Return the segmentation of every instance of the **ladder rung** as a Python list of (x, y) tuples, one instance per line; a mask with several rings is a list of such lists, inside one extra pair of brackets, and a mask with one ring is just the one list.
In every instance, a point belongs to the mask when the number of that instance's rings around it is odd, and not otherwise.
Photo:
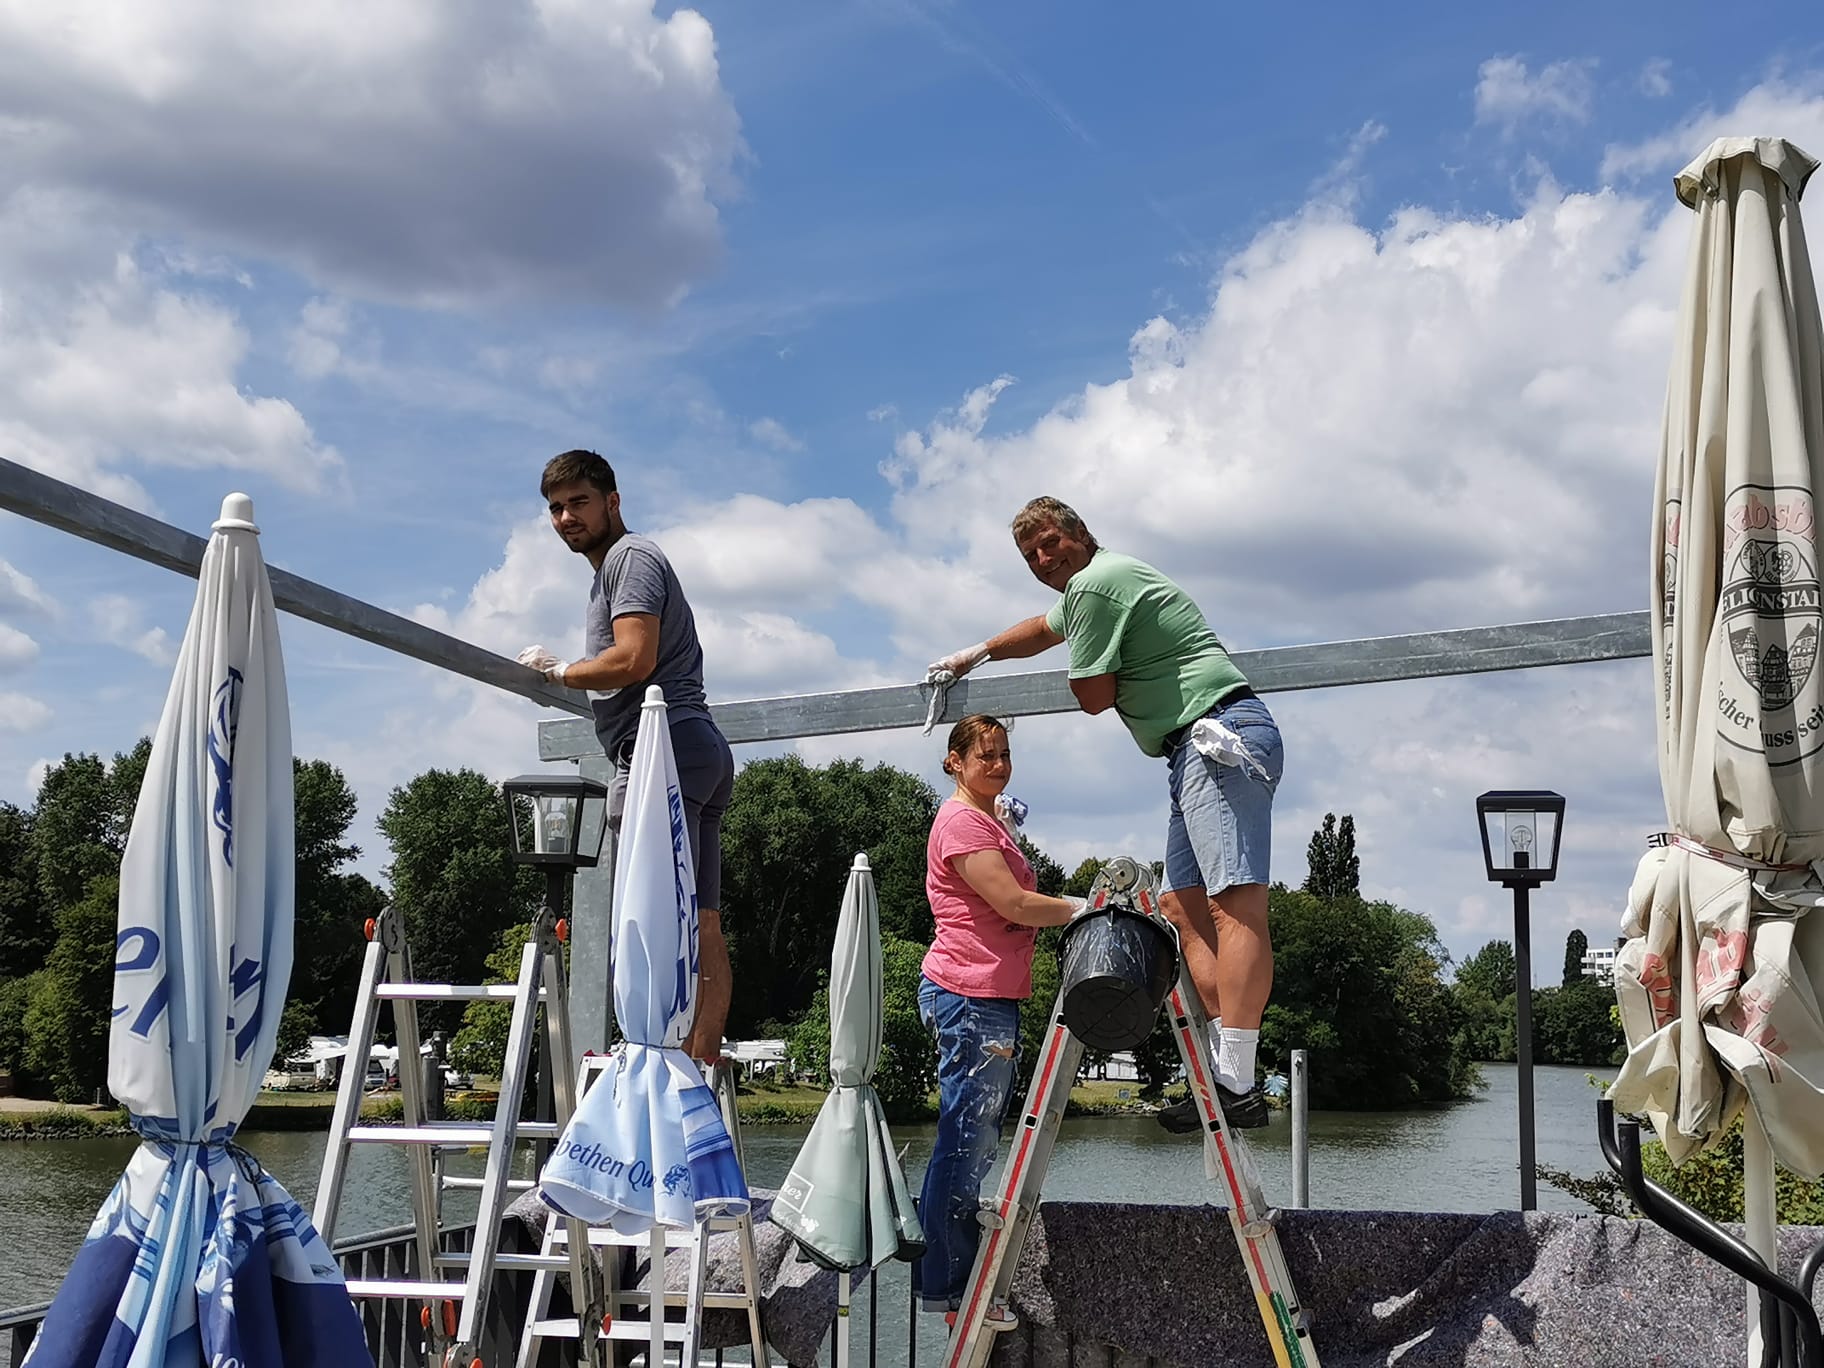
[(465, 1284), (458, 1282), (390, 1280), (350, 1280), (345, 1283), (349, 1297), (444, 1300), (463, 1301)]
[[(433, 1123), (421, 1126), (358, 1126), (350, 1129), (347, 1138), (350, 1143), (421, 1145), (453, 1147), (484, 1147), (491, 1144), (493, 1131), (491, 1126), (454, 1123)], [(555, 1139), (559, 1132), (555, 1122), (520, 1121), (517, 1125), (517, 1140)]]
[[(619, 1247), (645, 1249), (650, 1247), (650, 1233), (631, 1235), (618, 1232), (609, 1227), (587, 1227), (589, 1244), (595, 1247)], [(665, 1228), (665, 1243), (668, 1251), (691, 1247), (696, 1237), (693, 1230)], [(702, 1224), (702, 1229), (708, 1233), (727, 1233), (741, 1229), (742, 1218), (715, 1218)], [(558, 1244), (568, 1244), (567, 1222), (555, 1217), (546, 1237)]]
[[(646, 1322), (627, 1322), (616, 1318), (608, 1327), (606, 1338), (613, 1340), (649, 1343), (651, 1338), (650, 1325)], [(683, 1343), (687, 1328), (682, 1322), (666, 1322), (663, 1328), (662, 1341), (668, 1344)]]
[[(702, 1305), (708, 1309), (747, 1309), (750, 1305), (750, 1299), (746, 1294), (738, 1292), (704, 1292), (701, 1297)], [(650, 1303), (650, 1292), (643, 1288), (618, 1290), (616, 1296), (624, 1303), (645, 1306)], [(672, 1289), (665, 1293), (666, 1305), (670, 1310), (688, 1306), (688, 1292), (681, 1289)], [(562, 1267), (567, 1270), (567, 1260)]]
[[(381, 999), (432, 1001), (512, 1000), (517, 996), (518, 986), (512, 983), (472, 985), (467, 984), (403, 983), (384, 983), (376, 986), (376, 996)], [(544, 1001), (547, 997), (546, 990), (541, 987), (537, 993), (537, 1000)]]
[[(445, 1175), (442, 1180), (445, 1190), (480, 1190), (484, 1184), (485, 1178)], [(507, 1191), (520, 1192), (531, 1190), (538, 1185), (534, 1179), (509, 1179), (506, 1185)]]
[[(567, 1272), (570, 1266), (568, 1256), (506, 1252), (494, 1254), (494, 1263), (497, 1268), (508, 1269), (547, 1269)], [(436, 1256), (434, 1262), (438, 1268), (466, 1268), (472, 1262), (473, 1256), (471, 1252), (450, 1252)]]

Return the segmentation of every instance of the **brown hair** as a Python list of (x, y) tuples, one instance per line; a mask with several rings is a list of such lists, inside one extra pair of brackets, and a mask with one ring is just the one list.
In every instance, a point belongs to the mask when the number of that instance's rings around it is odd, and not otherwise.
[(949, 735), (947, 752), (942, 764), (943, 772), (948, 775), (954, 775), (949, 756), (953, 754), (966, 757), (987, 734), (994, 730), (1006, 731), (1005, 724), (998, 718), (984, 714), (975, 714), (966, 717), (955, 724)]
[(589, 483), (604, 494), (616, 492), (617, 488), (614, 472), (608, 461), (595, 452), (574, 448), (551, 459), (544, 468), (540, 488), (541, 496), (548, 497), (551, 489), (564, 485), (582, 482)]
[(1092, 550), (1097, 549), (1097, 543), (1079, 515), (1070, 506), (1051, 496), (1040, 496), (1031, 500), (1021, 508), (1012, 521), (1011, 528), (1014, 539), (1020, 542), (1049, 526), (1055, 526), (1071, 537), (1088, 545)]

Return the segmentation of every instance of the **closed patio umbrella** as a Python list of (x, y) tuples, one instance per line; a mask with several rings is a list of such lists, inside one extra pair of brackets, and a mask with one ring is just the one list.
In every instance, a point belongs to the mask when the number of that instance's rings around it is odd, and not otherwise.
[[(816, 1262), (839, 1271), (839, 1310), (846, 1309), (851, 1273), (874, 1268), (891, 1258), (914, 1259), (923, 1251), (923, 1233), (872, 1082), (882, 1048), (882, 959), (877, 898), (866, 854), (857, 854), (846, 886), (835, 935), (829, 984), (831, 1090), (779, 1193), (770, 1217)], [(839, 1364), (847, 1360), (847, 1315), (840, 1316)]]
[(719, 1107), (698, 1066), (681, 1049), (696, 1014), (698, 983), (697, 906), (694, 872), (662, 690), (652, 685), (642, 706), (617, 850), (613, 896), (613, 994), (616, 1019), (625, 1037), (579, 1105), (541, 1174), (541, 1193), (561, 1213), (633, 1235), (659, 1226), (686, 1229), (704, 1215), (745, 1211), (750, 1197)]
[(344, 1367), (367, 1357), (364, 1334), (335, 1262), (302, 1209), (233, 1139), (272, 1060), (292, 959), (294, 879), (293, 772), (287, 695), (271, 590), (246, 495), (230, 495), (204, 554), (197, 595), (139, 795), (121, 867), (109, 1084), (143, 1142), (96, 1218), (27, 1357), (34, 1368), (250, 1364)]
[(1749, 1239), (1770, 1255), (1773, 1199), (1767, 1153), (1809, 1179), (1824, 1175), (1824, 1026), (1813, 975), (1824, 970), (1824, 880), (1824, 679), (1815, 473), (1824, 453), (1824, 343), (1798, 202), (1816, 161), (1783, 139), (1719, 139), (1676, 177), (1677, 195), (1696, 215), (1668, 392), (1655, 502), (1653, 612), (1661, 779), (1671, 834), (1642, 860), (1631, 890), (1615, 981), (1630, 1052), (1610, 1094), (1619, 1110), (1647, 1115), (1676, 1163), (1719, 1139), (1747, 1103)]

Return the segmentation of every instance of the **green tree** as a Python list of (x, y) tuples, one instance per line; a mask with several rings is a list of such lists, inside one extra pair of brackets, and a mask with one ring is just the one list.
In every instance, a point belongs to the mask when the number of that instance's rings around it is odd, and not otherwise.
[(1514, 994), (1517, 974), (1516, 960), (1511, 943), (1505, 940), (1491, 940), (1457, 969), (1456, 984), (1499, 1002)]
[(116, 755), (110, 765), (94, 754), (66, 754), (61, 762), (47, 771), (39, 790), (31, 824), (31, 844), (45, 913), (52, 916), (84, 899), (93, 880), (116, 874), (150, 753), (151, 741), (143, 737), (132, 751)]
[(37, 1080), (31, 1077), (27, 1062), (27, 1034), (25, 1026), (26, 1016), (34, 993), (41, 988), (45, 977), (43, 970), (31, 974), (0, 981), (0, 1071), (13, 1072), (17, 1089), (22, 1095), (33, 1096), (38, 1095)]
[(316, 1027), (313, 1009), (296, 1001), (288, 1001), (283, 1010), (274, 1050), (272, 1068), (283, 1070), (287, 1067), (287, 1061), (305, 1050)]
[(62, 1102), (87, 1102), (106, 1082), (118, 912), (118, 878), (110, 874), (92, 878), (85, 897), (60, 912), (57, 940), (28, 1004), (25, 1017), (25, 1070)]
[(1102, 858), (1092, 856), (1081, 862), (1063, 886), (1062, 893), (1069, 896), (1086, 897), (1089, 893), (1095, 879), (1106, 862)]
[(1178, 1077), (1182, 1067), (1182, 1062), (1168, 1012), (1162, 1009), (1151, 1033), (1133, 1052), (1141, 1085), (1140, 1096), (1147, 1099), (1157, 1099), (1166, 1087)]
[(1339, 825), (1335, 813), (1326, 813), (1319, 829), (1314, 832), (1308, 847), (1308, 873), (1303, 889), (1320, 898), (1352, 899), (1360, 896), (1360, 863), (1356, 851), (1355, 828), (1352, 815), (1344, 814)]
[(1460, 1015), (1454, 997), (1441, 982), (1441, 968), (1447, 957), (1428, 918), (1383, 902), (1341, 902), (1278, 887), (1270, 893), (1276, 964), (1275, 996), (1262, 1025), (1262, 1062), (1283, 1070), (1294, 1047), (1311, 1051), (1311, 1105), (1321, 1108), (1354, 1109), (1394, 1108), (1448, 1100), (1465, 1094), (1476, 1083), (1473, 1063), (1460, 1052)]
[(1061, 896), (1067, 883), (1067, 878), (1061, 866), (1033, 843), (1029, 838), (1022, 834), (1017, 839), (1018, 847), (1035, 874), (1036, 891), (1047, 896)]
[[(920, 1120), (932, 1115), (931, 1093), (936, 1086), (936, 1046), (918, 1015), (917, 998), (926, 946), (890, 936), (882, 936), (882, 1052), (873, 1081), (889, 1120)], [(829, 1080), (830, 1008), (826, 974), (788, 1034), (789, 1051), (797, 1068), (826, 1084)]]
[(31, 813), (12, 804), (0, 802), (0, 981), (21, 977), (41, 968), (55, 940), (54, 919), (46, 909), (38, 882)]
[[(501, 1076), (512, 1016), (512, 1003), (507, 1001), (486, 1000), (470, 1003), (464, 1011), (460, 1028), (450, 1041), (448, 1058), (455, 1067), (466, 1072), (497, 1078)], [(532, 924), (528, 922), (510, 927), (500, 935), (497, 945), (486, 958), (487, 976), (481, 981), (489, 983), (510, 983), (518, 981), (524, 947), (532, 932)]]
[(294, 961), (288, 992), (288, 1016), (295, 1006), (307, 1032), (341, 1034), (351, 1019), (364, 948), (363, 925), (384, 908), (384, 893), (363, 876), (346, 872), (343, 867), (360, 855), (360, 848), (348, 841), (348, 830), (357, 812), (357, 799), (340, 770), (324, 761), (294, 760), (294, 800), (296, 839), (296, 913), (294, 927)]
[(1581, 979), (1561, 987), (1534, 990), (1533, 1004), (1535, 1056), (1542, 1063), (1590, 1066), (1601, 1066), (1619, 1063), (1624, 1051), (1623, 1037), (1612, 1012), (1615, 1002), (1612, 990), (1594, 980)]
[(1562, 983), (1567, 986), (1583, 981), (1585, 976), (1582, 961), (1588, 949), (1587, 937), (1581, 929), (1573, 929), (1567, 937), (1564, 959)]
[(1044, 928), (1039, 931), (1035, 946), (1032, 967), (1032, 994), (1020, 1005), (1019, 1022), (1020, 1051), (1015, 1088), (1016, 1096), (1023, 1097), (1038, 1063), (1061, 985), (1059, 957), (1060, 928)]
[[(478, 771), (466, 769), (457, 771), (429, 770), (393, 791), (378, 824), (389, 843), (393, 860), (387, 868), (394, 901), (403, 914), (417, 976), (427, 982), (479, 983), (489, 955), (509, 927), (528, 921), (541, 893), (534, 876), (511, 861), (509, 813), (499, 788)], [(428, 1029), (454, 1029), (460, 1015), (446, 1007), (420, 1011)]]
[(797, 755), (752, 760), (739, 771), (723, 826), (723, 909), (734, 972), (730, 1032), (739, 1036), (766, 1019), (796, 1020), (803, 1016), (826, 966), (849, 869), (857, 852), (868, 854), (879, 904), (882, 934), (923, 947), (930, 941), (933, 923), (924, 891), (926, 842), (937, 804), (936, 793), (917, 776), (883, 764), (867, 768), (859, 760), (838, 760), (820, 768), (809, 766)]

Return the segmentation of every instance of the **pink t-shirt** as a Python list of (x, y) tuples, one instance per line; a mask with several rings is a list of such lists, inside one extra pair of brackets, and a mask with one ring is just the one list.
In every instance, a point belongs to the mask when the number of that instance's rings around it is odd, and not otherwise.
[(936, 924), (935, 940), (923, 961), (922, 973), (946, 990), (967, 997), (1025, 999), (1032, 993), (1031, 968), (1037, 929), (1005, 921), (959, 874), (952, 862), (967, 854), (985, 850), (1000, 850), (1020, 887), (1034, 892), (1037, 877), (999, 821), (955, 798), (942, 802), (927, 842), (927, 893)]

